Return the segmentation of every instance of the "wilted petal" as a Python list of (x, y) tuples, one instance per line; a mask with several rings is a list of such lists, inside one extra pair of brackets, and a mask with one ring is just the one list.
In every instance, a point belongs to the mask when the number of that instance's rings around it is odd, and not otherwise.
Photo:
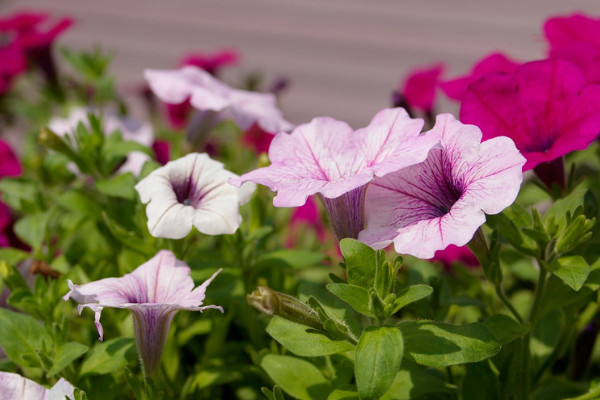
[(382, 248), (393, 242), (397, 252), (430, 259), (437, 250), (441, 250), (451, 244), (462, 246), (469, 242), (477, 228), (485, 222), (485, 213), (495, 214), (512, 203), (516, 197), (522, 180), (521, 168), (525, 160), (519, 153), (510, 139), (501, 137), (480, 144), (481, 134), (475, 126), (463, 125), (448, 114), (438, 116), (433, 132), (442, 136), (441, 148), (433, 148), (425, 161), (374, 180), (368, 187), (366, 197), (366, 210), (367, 228), (358, 235), (360, 240), (376, 248)]

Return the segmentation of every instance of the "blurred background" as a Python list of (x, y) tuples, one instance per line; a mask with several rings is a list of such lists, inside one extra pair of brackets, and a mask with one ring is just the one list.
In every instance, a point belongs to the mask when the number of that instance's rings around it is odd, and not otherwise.
[[(314, 117), (324, 115), (347, 121), (355, 128), (365, 126), (377, 111), (391, 104), (391, 94), (412, 69), (442, 63), (446, 66), (442, 78), (451, 78), (467, 72), (474, 62), (493, 51), (501, 51), (517, 60), (526, 61), (544, 57), (546, 49), (541, 28), (546, 17), (579, 11), (595, 16), (600, 15), (599, 0), (505, 0), (501, 1), (461, 0), (400, 1), (396, 0), (311, 0), (294, 1), (274, 0), (104, 0), (100, 1), (68, 0), (11, 0), (0, 3), (2, 15), (18, 10), (43, 10), (57, 18), (71, 15), (77, 23), (58, 39), (58, 44), (78, 49), (89, 49), (95, 44), (116, 52), (111, 72), (117, 77), (120, 92), (133, 101), (136, 89), (143, 81), (143, 69), (148, 68), (168, 69), (177, 67), (182, 56), (188, 52), (211, 53), (224, 48), (234, 49), (241, 55), (238, 64), (225, 70), (221, 77), (230, 85), (239, 85), (243, 77), (255, 73), (262, 74), (265, 88), (282, 78), (288, 79), (289, 85), (280, 98), (281, 106), (289, 120), (296, 124), (307, 122)], [(453, 110), (443, 103), (441, 109)]]

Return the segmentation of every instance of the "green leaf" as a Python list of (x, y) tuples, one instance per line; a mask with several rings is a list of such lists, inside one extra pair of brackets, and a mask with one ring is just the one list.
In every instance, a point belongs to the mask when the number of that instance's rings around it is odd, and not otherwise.
[(69, 210), (71, 210), (94, 219), (94, 220), (99, 219), (102, 211), (101, 206), (93, 199), (82, 191), (77, 189), (72, 189), (59, 196), (56, 200), (56, 203)]
[(354, 346), (348, 342), (343, 340), (332, 340), (323, 333), (304, 325), (274, 316), (269, 323), (266, 330), (273, 338), (293, 353), (300, 356), (307, 357), (315, 357), (339, 353), (347, 351), (353, 350)]
[(258, 268), (260, 267), (269, 266), (270, 268), (277, 267), (290, 267), (296, 269), (301, 269), (318, 265), (325, 257), (323, 253), (319, 252), (314, 252), (302, 250), (280, 249), (262, 255), (256, 262), (254, 267)]
[(490, 329), (480, 323), (474, 323), (460, 326), (430, 321), (405, 321), (398, 325), (403, 334), (405, 347), (405, 357), (420, 364), (431, 367), (442, 367), (480, 361), (495, 355), (501, 348)]
[(41, 200), (39, 190), (38, 183), (24, 178), (15, 178), (3, 177), (0, 181), (0, 187), (1, 199), (12, 209), (24, 212), (32, 213), (40, 211)]
[(6, 261), (8, 264), (15, 265), (29, 257), (31, 257), (29, 253), (18, 249), (9, 247), (0, 248), (0, 261)]
[(15, 233), (19, 236), (19, 238), (35, 249), (40, 249), (45, 236), (48, 225), (51, 217), (51, 211), (47, 211), (45, 212), (28, 215), (18, 220), (14, 226)]
[(331, 392), (327, 398), (327, 400), (359, 400), (358, 393), (353, 388), (349, 387), (345, 387), (343, 388), (335, 389), (335, 390)]
[(81, 366), (80, 375), (82, 377), (86, 375), (97, 375), (108, 374), (122, 370), (130, 362), (136, 357), (135, 341), (131, 338), (117, 338), (96, 344), (88, 353)]
[(382, 396), (381, 400), (408, 400), (421, 398), (421, 396), (429, 395), (432, 397), (426, 397), (431, 399), (438, 398), (446, 398), (442, 396), (434, 397), (433, 394), (450, 394), (455, 392), (454, 388), (443, 380), (437, 375), (414, 363), (404, 360), (402, 363), (400, 371), (397, 374), (388, 392)]
[(433, 288), (430, 286), (422, 284), (417, 284), (405, 288), (398, 293), (395, 300), (393, 304), (393, 308), (390, 314), (393, 314), (405, 306), (409, 304), (420, 300), (428, 296), (433, 292)]
[(50, 344), (52, 340), (44, 328), (38, 321), (27, 315), (0, 308), (0, 345), (12, 361), (17, 364), (26, 367), (42, 367), (38, 352), (42, 352), (44, 343)]
[(590, 267), (582, 256), (569, 256), (560, 258), (550, 265), (549, 268), (553, 274), (574, 290), (579, 291), (590, 274)]
[(466, 365), (466, 373), (462, 381), (461, 389), (462, 399), (465, 400), (478, 400), (482, 399), (491, 400), (500, 400), (500, 397), (497, 377), (490, 367), (489, 363), (484, 362), (480, 363), (472, 363)]
[(363, 243), (355, 239), (345, 238), (340, 241), (340, 249), (345, 261), (347, 278), (349, 283), (363, 288), (368, 290), (374, 286), (377, 261), (377, 254), (375, 250)]
[(375, 315), (370, 311), (369, 306), (370, 299), (368, 291), (362, 287), (341, 283), (332, 283), (326, 285), (327, 290), (328, 290), (343, 301), (345, 302), (358, 312), (371, 317), (375, 317)]
[(136, 183), (135, 176), (130, 172), (119, 174), (109, 179), (103, 180), (99, 180), (96, 182), (96, 186), (99, 191), (109, 196), (122, 198), (128, 200), (135, 200), (136, 194), (134, 187)]
[(69, 342), (64, 344), (57, 353), (54, 359), (54, 363), (45, 376), (50, 377), (60, 372), (72, 362), (79, 357), (87, 352), (89, 348), (81, 343), (75, 342)]
[(561, 279), (554, 275), (550, 276), (547, 282), (546, 287), (542, 296), (538, 313), (538, 318), (542, 318), (546, 314), (554, 310), (579, 302), (587, 302), (591, 295), (600, 289), (600, 259), (598, 259), (591, 265), (589, 275), (585, 282), (578, 292), (574, 290)]
[(370, 327), (364, 330), (356, 347), (355, 356), (355, 374), (358, 391), (361, 399), (378, 399), (390, 388), (399, 369), (403, 356), (404, 347), (402, 335), (399, 329), (394, 327)]
[(485, 321), (485, 325), (492, 331), (498, 342), (502, 345), (508, 344), (514, 340), (523, 336), (529, 332), (530, 328), (528, 325), (521, 325), (509, 316), (502, 314), (495, 314)]
[(594, 213), (596, 206), (593, 204), (596, 203), (595, 197), (588, 187), (587, 188), (588, 183), (584, 182), (578, 186), (567, 196), (554, 202), (544, 215), (543, 220), (546, 226), (550, 222), (557, 224), (558, 231), (565, 228), (568, 222), (566, 216), (568, 211), (572, 215), (574, 215), (580, 206), (583, 212), (583, 213), (589, 217), (595, 217)]
[(272, 354), (266, 354), (260, 360), (259, 364), (267, 373), (271, 379), (287, 393), (296, 398), (302, 400), (325, 399), (329, 391), (328, 384), (321, 372), (314, 365), (307, 361), (295, 357)]
[(514, 204), (499, 214), (486, 216), (486, 223), (491, 227), (497, 230), (502, 237), (506, 239), (513, 247), (526, 254), (534, 254), (537, 246), (535, 242), (529, 236), (523, 235), (521, 228), (527, 228), (531, 227), (533, 222), (530, 213), (520, 205)]

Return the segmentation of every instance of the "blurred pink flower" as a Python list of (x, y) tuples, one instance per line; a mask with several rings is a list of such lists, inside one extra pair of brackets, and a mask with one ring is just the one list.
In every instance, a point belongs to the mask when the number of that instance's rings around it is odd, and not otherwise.
[[(239, 58), (238, 53), (234, 50), (222, 50), (212, 54), (194, 53), (190, 53), (183, 56), (179, 65), (180, 67), (189, 66), (194, 66), (202, 69), (214, 76), (217, 76), (221, 69), (226, 66), (236, 64)], [(167, 119), (173, 129), (183, 129), (187, 124), (192, 107), (189, 99), (179, 103), (165, 103)]]
[(477, 229), (485, 222), (485, 214), (497, 214), (512, 203), (518, 194), (522, 178), (522, 166), (525, 161), (510, 138), (498, 137), (481, 143), (481, 131), (475, 126), (462, 124), (449, 114), (442, 114), (437, 117), (435, 126), (429, 133), (441, 136), (441, 146), (432, 149), (424, 162), (400, 170), (374, 180), (367, 189), (365, 203), (366, 229), (359, 233), (358, 239), (379, 250), (393, 242), (397, 252), (427, 259), (432, 258), (437, 250), (441, 250), (452, 244), (462, 246), (468, 243)]
[(163, 140), (157, 139), (152, 143), (152, 148), (154, 152), (156, 161), (162, 165), (164, 165), (170, 161), (170, 142)]
[(596, 19), (582, 14), (574, 14), (569, 16), (558, 16), (549, 18), (544, 24), (544, 32), (550, 46), (549, 53), (549, 57), (569, 60), (578, 66), (582, 71), (586, 79), (590, 83), (600, 83), (600, 19)]
[(20, 74), (26, 70), (26, 61), (20, 49), (13, 45), (8, 45), (10, 46), (0, 48), (0, 95), (8, 92), (11, 88), (14, 81)]
[(437, 64), (429, 67), (411, 71), (400, 88), (400, 92), (403, 96), (405, 101), (411, 109), (418, 109), (428, 113), (432, 112), (437, 87), (439, 82), (439, 78), (445, 67), (441, 64)]
[(449, 98), (459, 101), (462, 100), (469, 86), (487, 74), (493, 72), (497, 72), (512, 73), (520, 64), (510, 59), (502, 53), (492, 53), (479, 61), (474, 65), (470, 73), (460, 77), (439, 83), (441, 88)]
[(229, 181), (238, 186), (245, 182), (250, 181), (262, 184), (278, 192), (272, 203), (278, 207), (296, 207), (304, 204), (309, 195), (319, 194), (329, 215), (334, 230), (339, 239), (346, 237), (356, 237), (363, 226), (364, 189), (375, 176), (381, 176), (424, 160), (428, 152), (440, 139), (434, 135), (419, 135), (424, 122), (420, 119), (411, 119), (403, 108), (381, 110), (367, 127), (355, 131), (345, 122), (326, 117), (315, 118), (309, 123), (298, 126), (291, 134), (281, 133), (276, 135), (269, 149), (270, 166), (252, 171)]
[(293, 126), (283, 118), (281, 111), (276, 107), (276, 100), (274, 94), (252, 92), (230, 88), (204, 70), (191, 66), (186, 66), (179, 70), (145, 70), (145, 76), (152, 90), (162, 101), (173, 104), (180, 104), (189, 100), (191, 105), (198, 110), (218, 113), (220, 119), (231, 119), (243, 130), (250, 128), (255, 121), (267, 132), (276, 132), (290, 130)]
[(74, 387), (67, 381), (62, 378), (50, 389), (45, 388), (36, 382), (14, 373), (0, 371), (0, 394), (2, 399), (11, 400), (62, 400), (66, 397), (71, 400), (74, 399)]
[(461, 120), (465, 123), (473, 123), (481, 128), (484, 140), (500, 136), (510, 136), (527, 160), (523, 170), (529, 170), (542, 163), (547, 163), (572, 151), (585, 149), (597, 136), (600, 131), (600, 85), (587, 85), (581, 71), (573, 64), (565, 60), (554, 59), (531, 62), (524, 64), (511, 74), (492, 73), (471, 85), (463, 100), (460, 112)]
[(104, 307), (129, 309), (133, 315), (134, 330), (145, 373), (151, 376), (159, 365), (162, 352), (173, 317), (180, 310), (196, 311), (201, 312), (211, 308), (223, 311), (222, 307), (214, 305), (202, 306), (207, 288), (221, 270), (221, 268), (199, 287), (194, 288), (194, 282), (190, 275), (190, 268), (182, 261), (178, 260), (172, 252), (162, 249), (151, 259), (132, 272), (119, 278), (107, 278), (81, 285), (74, 285), (72, 281), (67, 280), (70, 290), (62, 299), (67, 300), (71, 298), (80, 303), (78, 307), (80, 315), (85, 306), (95, 312), (95, 322), (101, 340), (103, 340), (103, 328), (100, 322), (101, 311)]

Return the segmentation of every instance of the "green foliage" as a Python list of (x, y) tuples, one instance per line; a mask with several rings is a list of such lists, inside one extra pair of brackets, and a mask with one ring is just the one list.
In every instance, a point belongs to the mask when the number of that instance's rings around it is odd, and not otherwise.
[(266, 354), (260, 358), (259, 364), (267, 373), (271, 379), (287, 393), (295, 398), (302, 400), (309, 400), (317, 398), (326, 398), (328, 392), (328, 383), (319, 369), (309, 362), (298, 358), (287, 356), (272, 354)]
[(355, 373), (358, 392), (361, 399), (379, 399), (390, 388), (399, 369), (403, 357), (404, 347), (402, 335), (399, 329), (392, 327), (374, 327), (364, 330), (356, 347), (355, 356)]

